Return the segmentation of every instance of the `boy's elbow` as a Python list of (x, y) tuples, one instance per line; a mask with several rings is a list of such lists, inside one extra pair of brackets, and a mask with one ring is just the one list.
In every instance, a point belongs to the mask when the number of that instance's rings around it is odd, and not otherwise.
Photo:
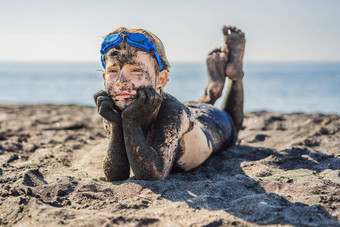
[(135, 173), (135, 175), (136, 179), (141, 180), (150, 180), (148, 181), (155, 180), (165, 180), (167, 178), (168, 174), (153, 172), (146, 173), (144, 172), (142, 173)]
[(137, 165), (131, 166), (134, 173), (136, 179), (141, 180), (165, 180), (169, 174), (169, 168), (164, 168), (164, 166), (159, 163), (153, 163), (149, 164), (143, 163), (141, 165)]

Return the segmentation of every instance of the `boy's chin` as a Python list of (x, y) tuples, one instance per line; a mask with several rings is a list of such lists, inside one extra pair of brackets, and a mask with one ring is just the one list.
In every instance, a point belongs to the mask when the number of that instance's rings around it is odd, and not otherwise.
[(116, 100), (114, 101), (117, 108), (121, 110), (123, 110), (134, 101), (130, 99), (124, 99), (122, 100)]

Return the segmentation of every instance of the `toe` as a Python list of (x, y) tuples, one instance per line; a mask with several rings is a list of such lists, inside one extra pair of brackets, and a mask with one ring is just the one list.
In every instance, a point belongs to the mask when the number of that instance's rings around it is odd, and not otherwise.
[(235, 29), (235, 27), (230, 25), (226, 26), (223, 26), (222, 31), (223, 29), (223, 34), (226, 36), (230, 35), (232, 31), (233, 32)]
[[(228, 53), (222, 52), (219, 57), (220, 57), (220, 62), (224, 62), (222, 63), (226, 64), (228, 60)], [(223, 69), (225, 67), (224, 65)]]
[(228, 35), (229, 26), (223, 26), (222, 30), (224, 35), (226, 35), (224, 36)]
[(222, 46), (220, 50), (222, 51), (220, 52), (223, 52), (227, 54), (229, 51), (227, 45), (223, 45), (225, 46)]
[(240, 36), (244, 36), (244, 32), (240, 31), (242, 30), (240, 29), (239, 28), (238, 33)]
[(213, 49), (212, 51), (210, 51), (208, 55), (212, 55), (213, 53), (217, 53), (221, 52), (221, 48), (217, 48)]

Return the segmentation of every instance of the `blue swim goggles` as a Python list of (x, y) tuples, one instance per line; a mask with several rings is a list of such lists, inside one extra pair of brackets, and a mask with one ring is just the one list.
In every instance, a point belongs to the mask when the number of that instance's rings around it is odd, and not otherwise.
[(104, 68), (105, 68), (105, 64), (103, 59), (103, 55), (105, 54), (111, 49), (119, 44), (120, 44), (123, 39), (123, 33), (126, 38), (127, 43), (131, 46), (141, 49), (144, 51), (149, 52), (153, 52), (158, 63), (161, 72), (163, 69), (163, 67), (158, 53), (157, 52), (156, 47), (149, 38), (145, 35), (141, 33), (135, 33), (121, 32), (119, 33), (111, 34), (105, 38), (102, 44), (100, 52), (101, 54), (101, 61)]

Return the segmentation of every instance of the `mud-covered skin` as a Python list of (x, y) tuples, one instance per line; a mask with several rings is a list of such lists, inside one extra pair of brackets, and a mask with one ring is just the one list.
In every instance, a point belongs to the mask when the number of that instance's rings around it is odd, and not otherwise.
[(222, 27), (222, 29), (224, 36), (225, 45), (220, 48), (217, 48), (210, 52), (207, 58), (208, 77), (209, 81), (204, 94), (199, 98), (199, 102), (209, 103), (213, 105), (217, 99), (221, 96), (224, 86), (226, 77), (230, 78), (227, 91), (221, 109), (227, 112), (233, 120), (237, 131), (239, 131), (242, 125), (243, 119), (243, 104), (244, 100), (243, 91), (243, 84), (242, 80), (244, 75), (243, 68), (243, 58), (245, 46), (245, 34), (239, 29), (231, 25)]
[(233, 26), (224, 26), (222, 30), (224, 35), (225, 41), (229, 51), (229, 59), (226, 68), (226, 74), (230, 80), (227, 93), (221, 109), (225, 111), (230, 115), (234, 122), (237, 131), (239, 131), (242, 126), (244, 114), (243, 111), (244, 96), (243, 89), (243, 84), (242, 80), (244, 76), (243, 67), (243, 58), (245, 47), (245, 36), (243, 32), (239, 29)]
[[(233, 123), (229, 116), (224, 112), (210, 105), (194, 102), (183, 104), (169, 94), (165, 94), (165, 98), (161, 103), (157, 116), (147, 132), (143, 132), (141, 125), (142, 118), (138, 117), (134, 117), (126, 119), (123, 112), (123, 128), (125, 145), (130, 164), (135, 176), (139, 179), (151, 180), (156, 179), (165, 179), (171, 171), (188, 171), (199, 166), (202, 163), (213, 153), (232, 146), (238, 134), (233, 134)], [(143, 103), (151, 113), (155, 109), (155, 105), (146, 104), (147, 98), (142, 97), (142, 101), (136, 101), (135, 103)], [(135, 109), (139, 109), (141, 106), (136, 105)], [(140, 113), (133, 111), (136, 115), (140, 115)], [(134, 104), (133, 102), (127, 109)], [(129, 110), (134, 110), (134, 107)]]
[[(137, 92), (143, 96), (141, 96), (123, 111), (123, 123), (124, 139), (127, 153), (131, 167), (135, 175), (139, 179), (151, 180), (154, 179), (165, 179), (168, 175), (171, 169), (173, 161), (175, 157), (175, 151), (182, 133), (184, 126), (181, 121), (181, 110), (179, 106), (173, 105), (169, 108), (169, 101), (158, 96), (154, 90), (148, 89), (143, 89), (150, 91), (145, 93)], [(150, 129), (143, 132), (141, 123), (146, 116), (151, 114), (156, 111), (159, 113), (153, 121), (143, 127)]]
[(206, 61), (208, 72), (208, 84), (206, 88), (205, 89), (205, 93), (200, 97), (198, 101), (201, 102), (210, 104), (214, 105), (217, 99), (221, 96), (224, 86), (226, 78), (226, 66), (228, 61), (229, 55), (229, 54), (228, 50), (226, 46), (221, 47), (223, 48), (217, 48), (213, 50), (209, 53), (207, 58)]
[(175, 172), (188, 171), (197, 167), (214, 153), (222, 151), (234, 145), (237, 139), (238, 134), (231, 118), (226, 112), (220, 110), (209, 104), (190, 101), (192, 102), (185, 102), (182, 104), (188, 118), (190, 126), (182, 136), (178, 147), (176, 151), (176, 158), (172, 170)]
[[(122, 124), (123, 128), (125, 145), (128, 158), (132, 169), (135, 175), (139, 179), (164, 179), (163, 174), (164, 172), (163, 167), (163, 161), (157, 152), (157, 150), (150, 146), (146, 138), (150, 128), (151, 128), (153, 123), (148, 122), (149, 117), (157, 114), (158, 111), (162, 102), (162, 97), (152, 88), (146, 88), (138, 91), (138, 98), (122, 111), (122, 117), (123, 121)], [(142, 124), (147, 130), (142, 130)], [(146, 137), (144, 134), (145, 131)]]
[(104, 126), (107, 132), (108, 136), (108, 147), (106, 155), (103, 161), (103, 169), (105, 175), (109, 181), (117, 180), (121, 180), (125, 179), (129, 177), (130, 169), (130, 165), (127, 158), (123, 135), (122, 123), (121, 112), (115, 105), (112, 99), (108, 96), (107, 92), (102, 90), (98, 92), (94, 95), (95, 102), (97, 106), (98, 112), (103, 118), (104, 122)]
[(242, 79), (244, 75), (243, 68), (243, 58), (245, 46), (245, 36), (243, 32), (239, 29), (233, 26), (223, 26), (222, 31), (224, 35), (224, 40), (226, 45), (222, 46), (223, 47), (213, 49), (208, 55), (206, 60), (208, 72), (208, 79), (209, 81), (204, 94), (200, 97), (199, 101), (205, 103), (214, 104), (217, 99), (221, 96), (224, 86), (226, 77), (233, 81), (237, 80)]
[[(136, 99), (137, 95), (137, 90), (141, 88), (150, 87), (155, 87), (155, 73), (150, 72), (155, 69), (154, 62), (145, 63), (146, 61), (151, 59), (153, 60), (149, 52), (140, 51), (127, 45), (124, 50), (116, 47), (110, 50), (104, 57), (106, 59), (105, 85), (105, 89), (109, 95), (113, 100), (118, 108), (122, 110)], [(131, 95), (130, 97), (124, 98), (117, 96), (120, 93), (127, 93)], [(124, 47), (123, 43), (119, 44)]]
[[(210, 105), (196, 102), (189, 102), (183, 104), (169, 94), (164, 94), (164, 100), (153, 91), (153, 100), (158, 99), (153, 102), (147, 99), (152, 96), (149, 91), (147, 96), (145, 92), (137, 92), (142, 95), (140, 100), (139, 98), (127, 108), (127, 113), (123, 113), (121, 125), (105, 120), (104, 122), (108, 129), (109, 139), (108, 153), (104, 161), (104, 171), (109, 181), (125, 179), (129, 177), (129, 169), (130, 165), (137, 179), (151, 180), (158, 179), (165, 179), (171, 171), (188, 171), (199, 166), (202, 163), (213, 153), (223, 150), (233, 145), (237, 136), (233, 123), (229, 116), (224, 112)], [(143, 116), (149, 115), (156, 110), (159, 104), (160, 104), (157, 116), (151, 124), (142, 126)], [(143, 104), (142, 111), (133, 111), (139, 109)], [(125, 116), (134, 113), (133, 116)]]
[(206, 135), (208, 140), (210, 141), (213, 147), (213, 151), (216, 152), (227, 149), (235, 144), (237, 137), (237, 133), (235, 129), (233, 121), (229, 115), (225, 112), (218, 109), (212, 105), (198, 102), (191, 101), (182, 103), (193, 113), (194, 117), (199, 123), (202, 129)]
[(228, 49), (229, 55), (228, 64), (227, 62), (226, 71), (226, 76), (233, 81), (242, 79), (244, 75), (243, 68), (243, 59), (245, 47), (245, 34), (239, 29), (233, 26), (228, 25), (230, 26), (223, 26), (222, 30), (224, 35), (224, 40)]
[(104, 55), (104, 61), (107, 61), (107, 59), (115, 59), (121, 68), (126, 64), (128, 64), (132, 63), (133, 65), (133, 58), (136, 57), (137, 53), (137, 49), (130, 46), (125, 42), (123, 42), (121, 43), (110, 50), (107, 55)]
[(102, 90), (94, 94), (94, 100), (96, 104), (98, 112), (103, 118), (110, 122), (118, 123), (118, 125), (121, 121), (121, 112), (115, 105), (113, 101), (109, 96), (107, 92), (103, 90)]

